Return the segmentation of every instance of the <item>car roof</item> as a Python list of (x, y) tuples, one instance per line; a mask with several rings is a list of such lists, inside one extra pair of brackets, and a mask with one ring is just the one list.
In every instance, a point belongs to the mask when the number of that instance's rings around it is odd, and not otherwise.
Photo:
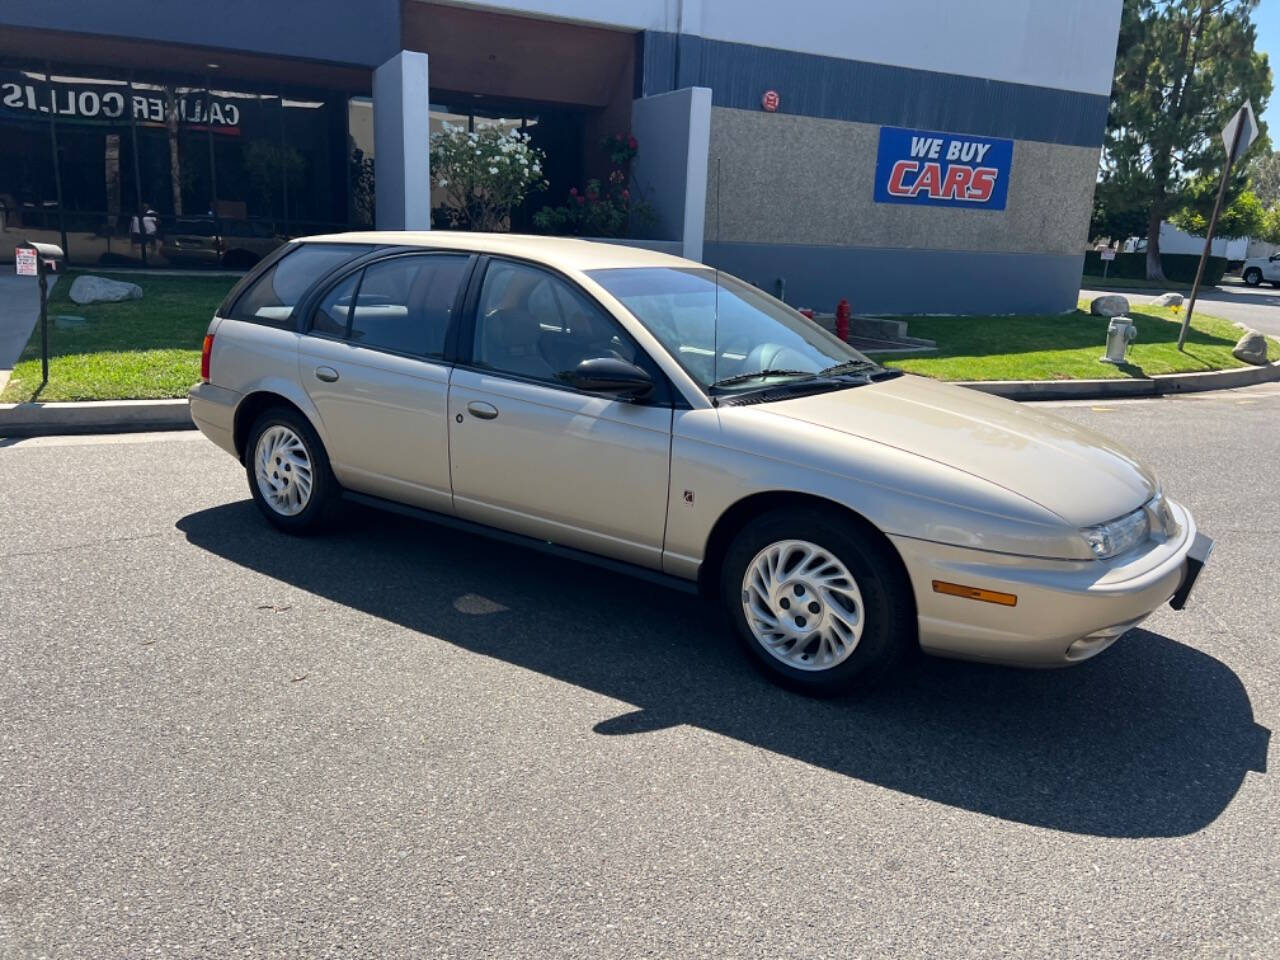
[(453, 249), (512, 256), (537, 261), (567, 272), (580, 272), (601, 269), (631, 267), (703, 268), (704, 264), (629, 244), (593, 241), (575, 238), (499, 233), (489, 233), (435, 230), (431, 231), (378, 231), (341, 233), (297, 238), (296, 243), (367, 243), (396, 246), (413, 246), (434, 249)]

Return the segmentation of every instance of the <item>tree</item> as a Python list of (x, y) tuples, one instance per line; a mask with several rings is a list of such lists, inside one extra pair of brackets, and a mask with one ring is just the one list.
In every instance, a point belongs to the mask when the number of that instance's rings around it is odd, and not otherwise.
[(1274, 244), (1280, 244), (1280, 206), (1273, 206), (1264, 213), (1262, 225), (1257, 234), (1258, 239)]
[(1251, 188), (1265, 207), (1270, 208), (1280, 205), (1280, 151), (1256, 156), (1251, 164), (1249, 179)]
[[(1263, 227), (1266, 210), (1257, 196), (1249, 190), (1243, 190), (1228, 204), (1224, 204), (1215, 229), (1216, 236), (1234, 238), (1255, 236)], [(1218, 178), (1201, 178), (1191, 188), (1195, 195), (1184, 208), (1169, 218), (1176, 227), (1196, 236), (1205, 236), (1218, 188)]]
[[(1213, 178), (1221, 172), (1226, 152), (1219, 136), (1221, 129), (1246, 99), (1251, 100), (1256, 114), (1262, 113), (1271, 92), (1271, 74), (1266, 55), (1255, 52), (1256, 29), (1250, 18), (1259, 0), (1125, 0), (1117, 52), (1116, 69), (1102, 159), (1101, 182), (1132, 209), (1145, 209), (1147, 224), (1147, 278), (1163, 280), (1159, 246), (1159, 223), (1191, 201), (1200, 178)], [(1247, 163), (1235, 167), (1228, 190), (1228, 199), (1234, 199), (1247, 182)], [(1265, 149), (1254, 144), (1253, 155)]]

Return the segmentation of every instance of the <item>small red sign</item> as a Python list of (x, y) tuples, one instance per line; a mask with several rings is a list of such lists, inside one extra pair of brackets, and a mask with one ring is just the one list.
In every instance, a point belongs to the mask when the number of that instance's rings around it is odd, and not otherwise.
[(37, 252), (34, 248), (16, 247), (15, 252), (15, 273), (19, 276), (36, 276), (38, 272)]
[(776, 112), (780, 106), (780, 96), (777, 91), (772, 89), (765, 92), (762, 97), (762, 106), (765, 111), (770, 112)]

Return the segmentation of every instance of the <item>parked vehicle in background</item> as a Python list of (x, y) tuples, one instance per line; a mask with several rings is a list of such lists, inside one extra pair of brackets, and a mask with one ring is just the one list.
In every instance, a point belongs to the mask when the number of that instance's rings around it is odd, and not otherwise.
[(269, 224), (256, 221), (221, 219), (209, 217), (179, 217), (174, 221), (172, 229), (165, 232), (160, 247), (162, 255), (171, 263), (223, 267), (227, 269), (250, 269), (285, 242), (285, 237), (275, 232)]
[(1245, 261), (1242, 271), (1242, 278), (1247, 285), (1258, 286), (1265, 280), (1280, 288), (1280, 252), (1267, 257), (1261, 257), (1251, 258)]
[(797, 312), (750, 285), (698, 263), (631, 247), (558, 238), (458, 233), (378, 233), (323, 236), (291, 243), (236, 285), (209, 326), (190, 412), (202, 432), (244, 464), (251, 494), (267, 520), (288, 533), (314, 532), (340, 497), (470, 528), (691, 588), (718, 602), (751, 656), (774, 678), (810, 692), (832, 692), (873, 681), (917, 645), (930, 653), (1014, 664), (1060, 666), (1094, 657), (1165, 602), (1181, 607), (1211, 547), (1186, 509), (1167, 498), (1152, 473), (1124, 450), (1093, 433), (1023, 405), (880, 367)]

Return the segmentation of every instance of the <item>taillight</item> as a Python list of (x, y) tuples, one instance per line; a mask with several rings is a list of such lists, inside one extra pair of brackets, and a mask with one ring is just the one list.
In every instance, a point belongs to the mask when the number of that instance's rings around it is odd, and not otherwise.
[(211, 352), (214, 339), (214, 334), (207, 334), (204, 338), (202, 347), (200, 372), (201, 380), (208, 383), (210, 379), (210, 364)]

